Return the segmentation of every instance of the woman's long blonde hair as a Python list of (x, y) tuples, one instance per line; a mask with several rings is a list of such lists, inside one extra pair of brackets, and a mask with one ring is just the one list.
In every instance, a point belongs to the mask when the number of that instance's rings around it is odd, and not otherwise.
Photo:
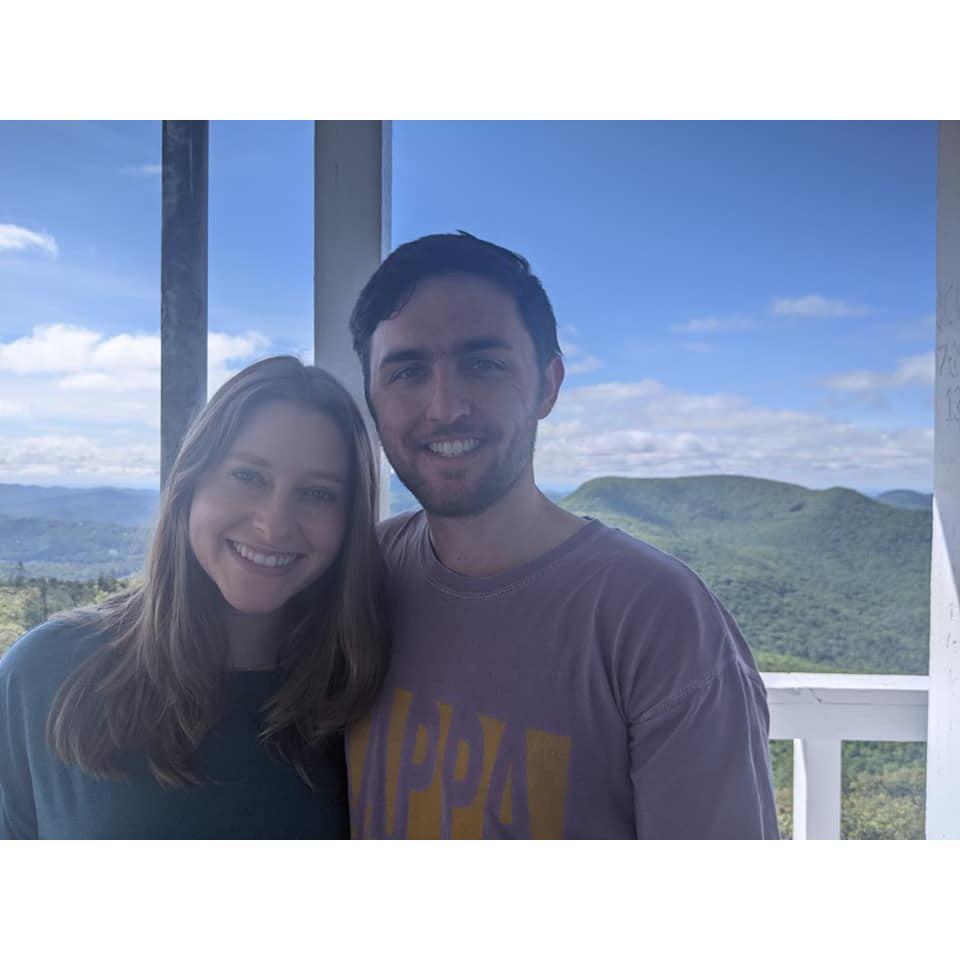
[(150, 772), (164, 786), (179, 787), (202, 781), (192, 763), (197, 747), (221, 715), (224, 673), (229, 666), (220, 592), (195, 558), (189, 542), (188, 521), (193, 494), (201, 475), (223, 459), (252, 412), (269, 402), (284, 401), (328, 415), (339, 428), (348, 451), (346, 526), (342, 548), (329, 570), (284, 605), (278, 666), (282, 676), (278, 691), (264, 706), (263, 738), (309, 783), (313, 749), (369, 710), (387, 668), (388, 651), (381, 607), (384, 564), (374, 532), (377, 496), (377, 470), (365, 425), (351, 396), (330, 374), (290, 357), (272, 357), (249, 366), (221, 387), (190, 426), (163, 490), (141, 585), (107, 601), (95, 611), (70, 615), (71, 619), (86, 618), (109, 639), (67, 677), (55, 698), (48, 719), (48, 735), (58, 757), (96, 777), (123, 777), (119, 758), (130, 751), (146, 755)]

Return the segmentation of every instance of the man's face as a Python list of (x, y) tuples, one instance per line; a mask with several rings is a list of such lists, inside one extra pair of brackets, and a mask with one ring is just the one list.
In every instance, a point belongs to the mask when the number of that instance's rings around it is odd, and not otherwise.
[(454, 274), (429, 278), (420, 283), (402, 309), (377, 326), (370, 341), (370, 399), (383, 447), (400, 480), (412, 491), (428, 513), (441, 516), (472, 516), (493, 505), (519, 483), (533, 483), (532, 459), (537, 423), (551, 410), (564, 373), (561, 360), (555, 357), (541, 377), (532, 340), (511, 297), (491, 282), (470, 275)]

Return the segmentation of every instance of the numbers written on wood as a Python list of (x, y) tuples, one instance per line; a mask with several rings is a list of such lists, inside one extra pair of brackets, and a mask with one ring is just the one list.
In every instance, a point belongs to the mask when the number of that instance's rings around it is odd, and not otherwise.
[(944, 419), (948, 422), (955, 422), (960, 423), (960, 386), (949, 388), (944, 392), (945, 406), (945, 415)]
[(960, 326), (960, 287), (950, 284), (937, 292), (936, 321), (938, 330), (948, 327)]
[(936, 370), (938, 376), (953, 379), (960, 377), (960, 340), (953, 340), (939, 344), (936, 349)]

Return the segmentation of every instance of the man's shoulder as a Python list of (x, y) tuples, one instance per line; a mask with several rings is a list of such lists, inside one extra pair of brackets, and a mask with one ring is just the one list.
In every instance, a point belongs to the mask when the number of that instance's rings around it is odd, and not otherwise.
[(632, 596), (639, 590), (645, 593), (655, 592), (678, 601), (685, 600), (692, 603), (715, 602), (714, 595), (695, 572), (678, 558), (617, 528), (608, 526), (599, 521), (592, 521), (593, 534), (584, 545), (585, 549), (576, 562), (583, 576), (602, 573), (608, 590), (619, 586), (628, 596)]
[(585, 563), (580, 566), (584, 579), (594, 576), (596, 583), (594, 601), (604, 623), (615, 625), (626, 654), (632, 649), (650, 668), (655, 666), (665, 675), (692, 678), (716, 671), (721, 663), (738, 660), (754, 671), (753, 661), (734, 618), (696, 572), (677, 558), (618, 529), (601, 525)]
[(378, 523), (376, 530), (382, 552), (389, 562), (395, 553), (402, 550), (411, 543), (421, 529), (424, 522), (423, 510), (400, 513)]

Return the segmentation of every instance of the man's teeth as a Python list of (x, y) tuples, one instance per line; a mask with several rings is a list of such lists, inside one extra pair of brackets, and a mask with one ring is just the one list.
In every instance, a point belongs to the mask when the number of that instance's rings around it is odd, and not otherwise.
[(475, 449), (479, 446), (480, 442), (476, 437), (463, 440), (446, 441), (432, 442), (427, 445), (429, 450), (434, 453), (446, 457), (455, 457)]
[(266, 555), (255, 551), (235, 541), (231, 541), (232, 546), (239, 555), (257, 565), (268, 567), (281, 567), (289, 565), (297, 558), (297, 554), (272, 554)]

